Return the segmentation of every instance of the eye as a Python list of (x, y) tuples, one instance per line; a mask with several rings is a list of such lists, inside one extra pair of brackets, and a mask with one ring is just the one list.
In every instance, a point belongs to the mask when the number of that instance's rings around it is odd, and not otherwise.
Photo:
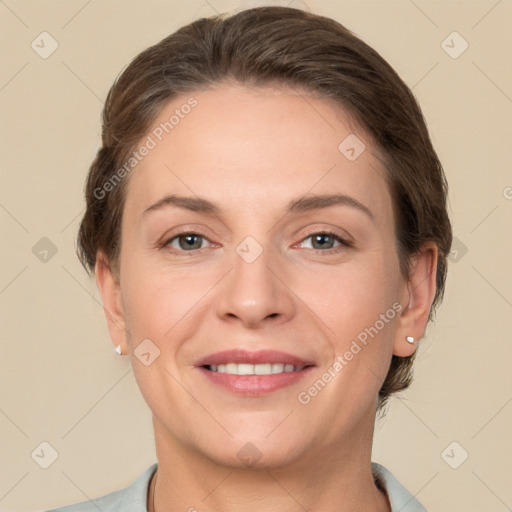
[[(183, 232), (172, 237), (165, 241), (162, 247), (167, 248), (176, 253), (183, 252), (192, 252), (204, 249), (203, 244), (205, 240), (209, 242), (205, 235), (194, 232)], [(307, 239), (312, 239), (312, 247), (306, 247), (317, 251), (326, 252), (332, 249), (334, 252), (341, 247), (353, 247), (350, 242), (333, 232), (317, 232), (309, 235), (300, 242), (301, 247)], [(332, 246), (338, 241), (338, 246)]]
[(329, 232), (318, 232), (309, 235), (303, 239), (302, 244), (303, 244), (305, 240), (312, 239), (312, 250), (320, 250), (324, 252), (330, 249), (337, 248), (332, 246), (337, 240), (339, 243), (338, 247), (342, 246), (351, 248), (352, 244), (346, 240), (335, 233)]
[[(202, 241), (207, 240), (205, 236), (198, 233), (190, 232), (181, 233), (169, 239), (164, 243), (164, 247), (170, 247), (172, 250), (172, 252), (190, 252), (196, 250), (202, 249)], [(177, 242), (179, 246), (172, 245)]]

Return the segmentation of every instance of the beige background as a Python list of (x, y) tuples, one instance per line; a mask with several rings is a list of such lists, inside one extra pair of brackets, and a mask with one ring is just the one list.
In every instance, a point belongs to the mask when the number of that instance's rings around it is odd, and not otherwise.
[[(126, 486), (155, 460), (150, 413), (136, 386), (127, 358), (113, 354), (96, 288), (78, 262), (74, 252), (76, 230), (83, 207), (82, 190), (87, 170), (100, 142), (100, 108), (113, 79), (137, 53), (195, 18), (269, 2), (208, 0), (178, 1), (5, 1), (0, 3), (2, 59), (0, 73), (1, 149), (0, 221), (3, 247), (0, 269), (0, 298), (2, 334), (0, 368), (0, 510), (5, 511), (36, 511), (87, 499)], [(451, 2), (432, 1), (282, 2), (334, 17), (376, 48), (395, 68), (414, 91), (420, 101), (450, 185), (449, 200), (456, 241), (444, 304), (420, 349), (414, 386), (391, 404), (387, 417), (377, 424), (373, 459), (386, 465), (430, 511), (506, 511), (512, 507), (510, 458), (512, 422), (512, 259), (512, 70), (512, 1), (506, 0)], [(48, 59), (42, 59), (30, 46), (42, 31), (48, 31), (60, 46)], [(455, 60), (446, 53), (441, 42), (455, 30), (470, 44), (467, 50)], [(30, 455), (45, 440), (59, 453), (55, 462), (45, 471)], [(43, 263), (31, 250), (45, 236), (55, 245), (58, 252)], [(470, 456), (457, 470), (446, 464), (460, 462), (464, 449)], [(462, 40), (448, 40), (453, 52), (461, 48)], [(443, 458), (441, 453), (455, 440), (458, 445)]]

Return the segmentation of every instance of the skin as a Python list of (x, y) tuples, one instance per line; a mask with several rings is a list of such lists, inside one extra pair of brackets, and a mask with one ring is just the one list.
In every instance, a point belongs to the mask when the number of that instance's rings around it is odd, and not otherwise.
[[(428, 243), (413, 261), (409, 280), (400, 275), (391, 198), (384, 179), (385, 171), (370, 139), (341, 108), (285, 87), (250, 88), (226, 83), (174, 99), (163, 108), (153, 126), (165, 121), (193, 95), (199, 104), (148, 154), (130, 175), (123, 217), (119, 274), (111, 270), (101, 250), (98, 254), (96, 276), (113, 344), (130, 356), (136, 380), (152, 412), (158, 463), (157, 479), (153, 478), (155, 510), (246, 511), (390, 511), (388, 499), (376, 486), (371, 473), (370, 457), (378, 394), (393, 355), (408, 356), (417, 348), (406, 341), (406, 336), (422, 337), (435, 291), (437, 247)], [(195, 366), (200, 357), (231, 348), (282, 350), (315, 362), (312, 374), (297, 383), (261, 397), (235, 395), (209, 382)], [(403, 308), (307, 405), (300, 404), (296, 395), (312, 386), (364, 329), (372, 325), (397, 302)], [(348, 194), (370, 209), (375, 219), (347, 204), (285, 215), (285, 205), (304, 194)], [(208, 199), (223, 209), (218, 217), (170, 206), (144, 214), (145, 209), (170, 193)], [(352, 163), (337, 148), (351, 132), (365, 142), (366, 150)], [(151, 339), (161, 354), (147, 367), (135, 357), (134, 351), (143, 339)], [(248, 235), (254, 238), (264, 251), (249, 265), (235, 250)], [(238, 451), (250, 441), (262, 457), (250, 468), (237, 456)], [(176, 237), (179, 227), (201, 234), (193, 251)], [(310, 235), (328, 231), (354, 242), (349, 248), (330, 236), (322, 247)]]

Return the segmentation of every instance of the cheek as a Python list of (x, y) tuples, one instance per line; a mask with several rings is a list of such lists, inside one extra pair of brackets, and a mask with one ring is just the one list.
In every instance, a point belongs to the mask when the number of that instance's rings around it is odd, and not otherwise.
[(342, 343), (346, 338), (352, 338), (365, 329), (375, 324), (379, 319), (381, 314), (385, 314), (392, 306), (396, 299), (396, 281), (397, 277), (394, 269), (388, 267), (383, 258), (375, 258), (367, 257), (351, 264), (321, 268), (317, 267), (301, 272), (294, 289), (297, 293), (328, 327), (331, 335)]
[(318, 385), (313, 381), (306, 383), (302, 391), (309, 397), (322, 396), (318, 400), (311, 398), (312, 411), (318, 410), (318, 415), (327, 402), (332, 406), (333, 421), (343, 421), (343, 417), (356, 417), (375, 405), (378, 392), (385, 378), (391, 360), (396, 323), (402, 308), (396, 297), (396, 273), (382, 261), (373, 261), (367, 260), (361, 265), (353, 265), (344, 269), (331, 270), (325, 278), (321, 291), (314, 287), (315, 292), (309, 295), (314, 313), (329, 327), (324, 331), (329, 335), (323, 352), (330, 352), (330, 357), (325, 363)]
[[(392, 355), (395, 328), (401, 307), (396, 295), (398, 275), (395, 268), (387, 264), (394, 259), (374, 256), (362, 259), (356, 264), (332, 268), (322, 276), (323, 286), (310, 288), (309, 297), (311, 308), (328, 327), (326, 331), (330, 345), (330, 359), (326, 363), (326, 369), (335, 376), (332, 387), (324, 396), (329, 397), (336, 403), (345, 403), (357, 404), (361, 407), (368, 406), (380, 388), (385, 377)], [(310, 280), (303, 276), (304, 282), (312, 281), (313, 275)], [(319, 277), (315, 271), (315, 279)]]
[(150, 339), (166, 357), (157, 362), (159, 367), (165, 358), (165, 366), (171, 371), (175, 371), (178, 365), (190, 363), (194, 358), (190, 353), (196, 345), (189, 340), (201, 339), (200, 331), (208, 333), (216, 298), (213, 291), (219, 279), (226, 271), (213, 266), (209, 268), (195, 269), (191, 266), (179, 268), (171, 268), (167, 266), (153, 267), (147, 263), (138, 267), (134, 264), (125, 267), (126, 275), (122, 291), (126, 325), (129, 332), (129, 343), (133, 352), (142, 340)]
[(200, 295), (200, 290), (196, 290), (197, 284), (194, 280), (183, 276), (174, 276), (171, 280), (169, 275), (148, 272), (144, 273), (139, 271), (136, 279), (130, 278), (125, 281), (126, 285), (123, 289), (123, 300), (126, 322), (132, 338), (144, 337), (157, 340), (162, 340), (168, 337), (173, 328), (186, 314), (191, 307), (195, 297)]

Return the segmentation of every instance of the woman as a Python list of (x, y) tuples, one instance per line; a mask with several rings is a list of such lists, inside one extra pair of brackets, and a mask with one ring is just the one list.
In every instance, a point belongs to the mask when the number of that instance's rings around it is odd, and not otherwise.
[(233, 16), (196, 20), (138, 55), (111, 87), (103, 113), (103, 145), (89, 171), (86, 192), (87, 207), (78, 236), (80, 260), (95, 277), (102, 297), (109, 331), (116, 353), (130, 356), (136, 380), (153, 416), (157, 461), (128, 488), (58, 511), (242, 511), (418, 511), (426, 509), (381, 465), (370, 462), (374, 421), (392, 394), (408, 387), (418, 342), (442, 297), (452, 236), (446, 205), (447, 184), (419, 108), (411, 92), (381, 56), (334, 20), (285, 7), (262, 7), (243, 11)]

